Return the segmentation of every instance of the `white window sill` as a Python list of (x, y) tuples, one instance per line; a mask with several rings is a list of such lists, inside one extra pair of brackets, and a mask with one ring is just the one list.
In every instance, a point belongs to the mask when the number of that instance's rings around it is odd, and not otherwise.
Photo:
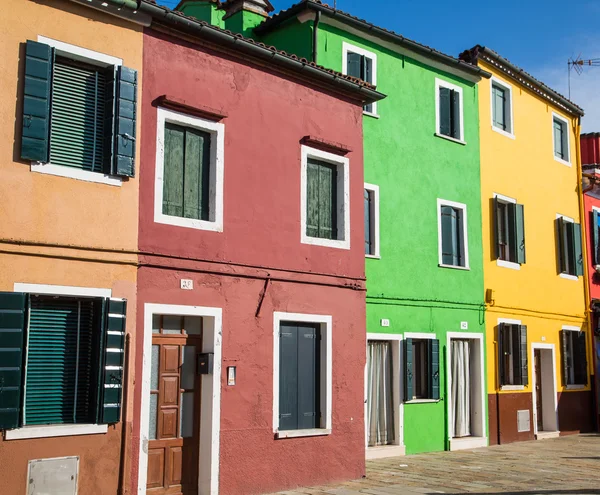
[(365, 258), (376, 259), (381, 259), (381, 256), (377, 254), (378, 255), (375, 255), (365, 254)]
[(570, 162), (562, 159), (554, 155), (554, 160), (566, 166), (570, 167), (572, 166)]
[(288, 430), (276, 431), (276, 438), (280, 439), (285, 438), (310, 437), (313, 436), (323, 436), (330, 435), (333, 431), (330, 429), (325, 429), (318, 428), (314, 429)]
[(310, 237), (304, 234), (303, 234), (301, 238), (301, 244), (308, 244), (317, 246), (334, 248), (339, 249), (350, 249), (350, 240), (338, 240), (318, 238)]
[(594, 268), (596, 272), (600, 272), (600, 265), (595, 265)]
[(508, 261), (499, 259), (497, 259), (497, 266), (502, 267), (508, 268), (516, 270), (520, 270), (520, 264), (518, 263)]
[(578, 276), (573, 275), (564, 273), (560, 273), (560, 277), (565, 279), (577, 281), (578, 280)]
[(587, 388), (587, 385), (579, 384), (569, 384), (571, 385), (566, 385), (566, 390), (582, 390)]
[(514, 134), (511, 133), (496, 127), (492, 125), (492, 130), (504, 136), (514, 140), (515, 139), (516, 139)]
[(499, 389), (502, 391), (523, 391), (525, 390), (525, 386), (523, 385), (504, 385)]
[(463, 267), (464, 266), (448, 265), (441, 263), (439, 263), (438, 266), (444, 268), (449, 268), (461, 270), (465, 270), (469, 271), (471, 269), (467, 266)]
[(45, 438), (65, 436), (85, 435), (96, 434), (105, 434), (108, 430), (108, 425), (82, 424), (78, 425), (60, 425), (38, 426), (28, 426), (12, 430), (5, 431), (5, 440), (29, 439), (36, 438)]
[(45, 163), (33, 162), (31, 164), (30, 171), (79, 180), (103, 184), (120, 187), (122, 184), (122, 178), (107, 175), (97, 172), (93, 172), (65, 166), (58, 165), (54, 165), (50, 163)]
[(223, 225), (214, 221), (209, 221), (185, 218), (162, 214), (157, 214), (154, 219), (155, 223), (158, 223), (187, 228), (199, 230), (218, 232), (223, 232)]
[(431, 403), (437, 403), (441, 401), (441, 399), (413, 399), (411, 400), (403, 402), (406, 404), (412, 404)]
[(381, 118), (380, 117), (379, 114), (374, 113), (366, 111), (363, 111), (363, 115), (366, 116), (371, 117), (377, 119)]
[(434, 135), (440, 138), (441, 138), (457, 143), (462, 145), (466, 145), (467, 144), (465, 141), (458, 139), (436, 132)]

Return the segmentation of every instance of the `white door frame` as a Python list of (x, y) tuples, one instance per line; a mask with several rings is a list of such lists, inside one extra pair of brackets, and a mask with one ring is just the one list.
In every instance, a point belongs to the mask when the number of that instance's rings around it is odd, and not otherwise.
[(138, 484), (137, 494), (145, 494), (147, 481), (150, 382), (152, 347), (152, 318), (154, 314), (166, 315), (199, 316), (203, 318), (202, 352), (214, 352), (213, 374), (202, 375), (200, 423), (198, 487), (200, 494), (218, 495), (219, 489), (220, 408), (221, 381), (222, 333), (222, 308), (162, 304), (144, 303), (144, 331), (142, 385), (142, 395), (140, 416), (140, 442)]
[[(556, 358), (555, 345), (551, 343), (544, 343), (532, 342), (531, 347), (532, 379), (532, 391), (533, 417), (534, 434), (538, 435), (537, 422), (537, 399), (535, 389), (536, 384), (535, 363), (535, 349), (550, 350), (552, 354), (552, 374), (553, 378), (552, 383), (553, 389), (552, 391), (553, 405), (555, 413), (555, 418), (556, 430), (543, 430), (546, 431), (559, 431), (557, 400), (557, 388), (556, 365)], [(542, 397), (547, 396), (542, 389)]]
[[(446, 375), (447, 391), (446, 398), (448, 442), (451, 450), (467, 449), (487, 446), (489, 437), (485, 434), (487, 418), (485, 404), (487, 397), (485, 385), (485, 370), (483, 333), (459, 332), (447, 332), (447, 344)], [(453, 439), (451, 432), (452, 411), (451, 407), (452, 403), (452, 386), (451, 357), (452, 353), (451, 344), (451, 339), (457, 339), (474, 340), (478, 342), (479, 348), (479, 384), (481, 400), (479, 405), (480, 413), (480, 422), (478, 427), (482, 435)], [(477, 385), (476, 381), (471, 385)]]

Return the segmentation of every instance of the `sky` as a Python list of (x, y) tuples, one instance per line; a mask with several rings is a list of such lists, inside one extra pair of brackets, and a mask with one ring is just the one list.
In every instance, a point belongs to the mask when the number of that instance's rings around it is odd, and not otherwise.
[[(463, 0), (459, 2), (444, 0), (337, 0), (337, 8), (375, 24), (456, 57), (460, 52), (477, 44), (487, 46), (563, 95), (568, 97), (568, 58), (600, 59), (600, 0)], [(571, 100), (583, 108), (586, 114), (582, 121), (582, 132), (600, 132), (600, 66), (585, 68), (581, 76), (571, 70)], [(289, 7), (298, 0), (271, 0), (276, 12)], [(159, 2), (173, 8), (179, 0), (158, 0)], [(327, 0), (331, 6), (334, 0)]]

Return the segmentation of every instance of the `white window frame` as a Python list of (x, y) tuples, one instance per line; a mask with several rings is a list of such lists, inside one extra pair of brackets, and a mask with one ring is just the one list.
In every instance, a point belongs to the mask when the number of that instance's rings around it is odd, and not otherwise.
[[(350, 195), (349, 158), (324, 151), (304, 145), (301, 145), (301, 152), (300, 208), (301, 220), (300, 224), (301, 230), (301, 243), (319, 246), (343, 249), (350, 249)], [(337, 167), (337, 213), (338, 233), (343, 231), (343, 239), (325, 239), (313, 237), (307, 235), (307, 168), (309, 158), (320, 160)]]
[[(377, 86), (377, 54), (346, 42), (343, 42), (342, 47), (342, 74), (347, 75), (347, 61), (349, 52), (357, 54), (368, 58), (372, 60), (372, 85)], [(363, 114), (373, 117), (379, 118), (377, 111), (377, 102), (372, 102), (372, 112), (364, 111), (363, 109)]]
[[(437, 207), (438, 235), (438, 266), (440, 267), (464, 270), (470, 270), (468, 247), (468, 229), (467, 204), (437, 198)], [(441, 209), (442, 206), (448, 206), (462, 210), (463, 220), (462, 224), (463, 228), (463, 243), (465, 266), (448, 265), (443, 263), (442, 250), (442, 232)]]
[[(515, 139), (513, 106), (513, 89), (511, 85), (493, 75), (490, 80), (490, 111), (491, 125), (493, 130), (503, 135), (512, 139)], [(494, 113), (493, 90), (494, 85), (498, 86), (502, 89), (507, 92), (508, 103), (508, 110), (507, 115), (510, 120), (510, 132), (504, 130), (495, 126), (494, 123)]]
[[(331, 315), (322, 315), (280, 312), (275, 311), (273, 315), (273, 428), (276, 438), (288, 438), (330, 435), (332, 431), (332, 323), (333, 319)], [(279, 382), (280, 376), (279, 371), (280, 349), (280, 326), (283, 321), (290, 322), (298, 322), (311, 323), (320, 325), (321, 338), (320, 343), (320, 397), (321, 427), (313, 429), (285, 430), (279, 430)]]
[[(433, 340), (437, 339), (437, 334), (432, 332), (405, 332), (403, 345), (407, 345), (406, 342), (407, 339), (426, 340)], [(406, 401), (402, 398), (402, 404), (432, 403), (436, 403), (441, 401), (443, 399), (411, 399)], [(404, 377), (404, 367), (407, 365), (404, 361), (402, 364), (401, 376)], [(441, 388), (440, 391), (441, 394)]]
[[(158, 223), (187, 228), (217, 232), (223, 232), (223, 210), (224, 154), (224, 138), (225, 128), (224, 124), (166, 109), (158, 106), (157, 114), (156, 162), (155, 177), (154, 222)], [(164, 214), (162, 210), (164, 179), (164, 144), (165, 126), (167, 122), (200, 130), (211, 135), (209, 184), (209, 208), (210, 220), (191, 219)]]
[[(5, 439), (10, 440), (67, 436), (98, 434), (103, 434), (108, 432), (108, 425), (104, 424), (58, 424), (56, 425), (38, 425), (24, 426), (14, 429), (5, 431)], [(21, 292), (44, 295), (54, 295), (84, 297), (112, 297), (112, 290), (104, 288), (80, 287), (39, 284), (25, 283), (14, 283), (14, 292)], [(26, 389), (26, 384), (23, 389), (22, 400), (24, 400)]]
[[(463, 89), (459, 86), (450, 83), (444, 80), (435, 77), (435, 119), (436, 125), (434, 135), (438, 137), (452, 141), (461, 144), (466, 145), (464, 134), (464, 110), (463, 105), (464, 101), (463, 94)], [(460, 100), (459, 102), (460, 124), (460, 139), (458, 139), (445, 135), (440, 132), (440, 118), (439, 95), (440, 88), (446, 88), (458, 92)]]
[(370, 184), (365, 182), (364, 185), (364, 189), (372, 193), (372, 210), (371, 227), (373, 242), (373, 254), (365, 254), (366, 258), (380, 259), (380, 221), (379, 198), (379, 185)]
[[(91, 50), (49, 38), (38, 34), (37, 41), (43, 43), (55, 48), (56, 53), (71, 59), (104, 67), (117, 66), (122, 66), (122, 59)], [(62, 177), (120, 187), (122, 184), (122, 178), (101, 173), (102, 172), (94, 172), (61, 165), (55, 165), (51, 163), (31, 162), (30, 171), (40, 173)]]
[[(586, 389), (589, 385), (579, 384), (569, 384), (565, 381), (563, 384), (564, 388), (568, 390), (577, 390)], [(580, 327), (569, 325), (562, 325), (562, 330), (565, 331), (581, 333), (583, 332), (582, 328)], [(589, 382), (589, 371), (586, 373), (588, 377)], [(562, 352), (562, 341), (561, 343), (561, 354)], [(563, 360), (567, 356), (562, 356)], [(586, 351), (587, 349), (587, 341), (586, 343)], [(587, 360), (587, 355), (586, 358)]]
[[(569, 280), (578, 281), (579, 277), (578, 276), (565, 273), (559, 273), (559, 277)], [(556, 213), (556, 219), (562, 218), (564, 222), (575, 223), (574, 219), (571, 217)], [(557, 253), (560, 257), (560, 249), (562, 249), (562, 246), (557, 246), (559, 247), (559, 252)]]
[[(515, 262), (505, 261), (507, 260), (496, 259), (497, 266), (511, 269), (516, 270), (520, 270), (521, 266), (519, 263)], [(517, 204), (517, 199), (513, 198), (496, 193), (494, 193), (492, 198), (496, 198), (506, 203)], [(497, 229), (496, 225), (493, 226)], [(492, 234), (495, 235), (495, 232)], [(493, 220), (496, 221), (496, 219)]]
[[(558, 162), (570, 167), (572, 166), (571, 161), (570, 131), (569, 120), (562, 116), (552, 111), (552, 139), (553, 145), (552, 152), (554, 159)], [(557, 120), (563, 123), (565, 127), (566, 138), (566, 142), (567, 148), (566, 153), (568, 160), (564, 160), (556, 156), (555, 151), (556, 148), (554, 128), (554, 121)]]
[[(500, 370), (498, 366), (495, 372), (496, 377), (497, 375), (497, 381), (500, 390), (505, 391), (521, 391), (525, 390), (525, 385), (501, 385), (500, 382), (501, 377), (500, 376)], [(497, 325), (498, 331), (500, 331), (500, 324), (504, 323), (511, 325), (517, 325), (522, 326), (522, 320), (502, 318), (498, 318)], [(513, 370), (514, 368), (514, 362), (513, 364)]]

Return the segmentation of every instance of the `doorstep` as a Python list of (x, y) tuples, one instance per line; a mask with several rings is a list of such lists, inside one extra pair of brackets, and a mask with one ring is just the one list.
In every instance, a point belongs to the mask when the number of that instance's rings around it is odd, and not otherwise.
[(537, 441), (538, 440), (554, 438), (558, 438), (560, 435), (560, 431), (538, 431), (535, 436)]
[(462, 437), (454, 438), (450, 439), (450, 451), (462, 450), (469, 449), (484, 447), (488, 447), (488, 441), (487, 437), (479, 437), (472, 436), (468, 437)]
[(405, 445), (386, 445), (384, 446), (367, 447), (366, 452), (366, 460), (370, 460), (390, 457), (405, 456)]

